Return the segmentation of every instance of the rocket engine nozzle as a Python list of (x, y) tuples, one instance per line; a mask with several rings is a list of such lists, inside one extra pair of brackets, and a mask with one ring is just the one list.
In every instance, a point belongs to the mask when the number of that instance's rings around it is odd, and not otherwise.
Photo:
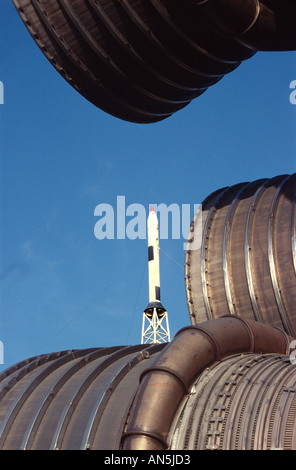
[(156, 309), (157, 315), (159, 318), (163, 316), (165, 314), (166, 310), (163, 306), (160, 301), (153, 301), (155, 302), (150, 302), (144, 311), (148, 318), (152, 318), (153, 314), (153, 310)]

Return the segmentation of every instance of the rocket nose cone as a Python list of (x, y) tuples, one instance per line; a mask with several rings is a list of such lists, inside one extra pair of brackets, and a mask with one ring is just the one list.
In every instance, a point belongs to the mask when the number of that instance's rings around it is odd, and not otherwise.
[(148, 215), (148, 219), (147, 219), (149, 226), (154, 226), (158, 227), (158, 218), (153, 206), (151, 206), (150, 211)]

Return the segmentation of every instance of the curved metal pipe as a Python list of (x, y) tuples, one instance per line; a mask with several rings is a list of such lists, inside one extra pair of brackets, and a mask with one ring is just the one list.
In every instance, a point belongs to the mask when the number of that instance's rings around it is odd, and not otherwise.
[(189, 2), (201, 9), (211, 23), (218, 29), (224, 33), (235, 36), (236, 40), (256, 51), (263, 50), (275, 51), (284, 50), (294, 50), (296, 46), (295, 24), (296, 20), (296, 4), (288, 0), (284, 1), (275, 1), (271, 2), (268, 0), (263, 1), (253, 0), (189, 0)]
[(141, 382), (133, 404), (127, 429), (123, 436), (123, 450), (164, 450), (168, 448), (167, 437), (175, 414), (184, 396), (188, 393), (199, 374), (208, 366), (228, 356), (241, 353), (267, 353), (288, 354), (290, 339), (282, 330), (252, 321), (247, 321), (235, 315), (228, 315), (223, 317), (203, 323), (198, 326), (191, 326), (181, 329), (176, 335), (173, 341), (161, 352), (153, 366), (144, 371), (141, 377)]

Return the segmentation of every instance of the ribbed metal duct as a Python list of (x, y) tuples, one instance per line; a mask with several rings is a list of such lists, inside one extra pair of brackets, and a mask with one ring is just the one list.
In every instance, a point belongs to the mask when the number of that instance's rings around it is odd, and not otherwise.
[(268, 0), (218, 0), (212, 1), (168, 0), (13, 0), (18, 12), (28, 30), (44, 54), (63, 77), (80, 93), (95, 105), (107, 112), (124, 120), (142, 123), (150, 123), (164, 119), (187, 104), (260, 49), (296, 49), (296, 41), (294, 27), (296, 16), (295, 2)]
[(132, 400), (137, 390), (140, 373), (152, 363), (164, 344), (158, 345), (104, 348), (68, 351), (32, 358), (6, 370), (0, 377), (0, 450), (23, 449), (29, 450), (57, 449), (118, 449)]
[[(242, 353), (264, 354), (269, 353), (288, 354), (291, 340), (282, 330), (278, 329), (252, 321), (246, 321), (235, 315), (230, 315), (180, 330), (172, 342), (160, 353), (152, 367), (144, 371), (141, 377), (141, 383), (131, 410), (127, 429), (123, 436), (123, 450), (163, 450), (172, 447), (176, 431), (171, 431), (183, 400), (187, 400), (188, 396), (192, 391), (192, 386), (203, 371), (214, 365), (212, 372), (215, 375), (215, 365), (228, 357)], [(262, 412), (266, 421), (266, 426), (264, 430), (257, 427), (256, 432), (262, 435), (267, 427), (276, 429), (282, 426), (281, 437), (294, 431), (292, 441), (295, 446), (296, 416), (295, 401), (296, 369), (286, 356), (288, 369), (284, 384), (292, 387), (292, 401), (288, 400), (286, 410), (289, 420), (288, 428), (281, 419), (281, 412), (284, 399), (274, 407), (274, 411), (278, 411), (277, 424), (271, 423), (269, 409), (263, 408)], [(212, 409), (212, 403), (209, 395), (203, 395), (197, 405), (202, 413), (205, 426), (209, 425), (208, 416)], [(233, 416), (243, 415), (245, 402), (238, 399), (231, 412)], [(281, 387), (281, 367), (275, 367), (273, 377), (274, 383)], [(193, 423), (195, 433), (202, 441), (205, 437), (204, 433), (200, 435), (200, 429)], [(226, 434), (226, 439), (232, 439), (233, 431), (230, 424), (230, 429)], [(248, 381), (244, 388), (244, 393), (249, 393), (252, 389)], [(220, 385), (216, 377), (215, 381), (218, 389)], [(202, 407), (206, 408), (207, 412), (202, 412)]]
[(40, 356), (26, 360), (4, 371), (0, 376), (0, 449), (54, 450), (87, 450), (156, 449), (263, 448), (282, 447), (286, 449), (296, 449), (296, 369), (289, 359), (290, 338), (282, 331), (256, 322), (249, 322), (231, 315), (207, 322), (198, 327), (190, 326), (179, 331), (172, 342), (155, 345), (142, 345), (67, 351)]
[(296, 449), (296, 374), (295, 367), (287, 357), (273, 354), (242, 354), (228, 358), (212, 367), (205, 369), (193, 387), (176, 414), (174, 423), (170, 432), (171, 449), (176, 450), (194, 449), (199, 450), (287, 450)]
[[(185, 279), (187, 299), (191, 323), (195, 325), (208, 319), (220, 317), (226, 313), (235, 314), (247, 319), (253, 319), (263, 323), (282, 328), (292, 336), (296, 336), (296, 241), (295, 237), (296, 223), (296, 174), (279, 176), (269, 179), (264, 179), (223, 188), (209, 195), (202, 203), (202, 225), (203, 229), (201, 248), (194, 247), (194, 231), (189, 233), (185, 261)], [(195, 230), (193, 221), (190, 230)]]

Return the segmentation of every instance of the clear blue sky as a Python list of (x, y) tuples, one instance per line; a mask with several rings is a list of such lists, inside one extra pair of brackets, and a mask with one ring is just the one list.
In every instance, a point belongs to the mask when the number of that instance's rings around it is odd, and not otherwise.
[[(102, 202), (116, 206), (116, 196), (125, 195), (127, 205), (138, 202), (148, 208), (149, 204), (198, 204), (215, 189), (240, 182), (295, 172), (296, 154), (296, 106), (289, 102), (291, 80), (296, 80), (296, 52), (259, 53), (174, 116), (158, 124), (140, 125), (121, 121), (96, 108), (73, 90), (48, 62), (29, 35), (10, 1), (0, 0), (0, 79), (4, 84), (4, 104), (0, 105), (1, 126), (0, 137), (1, 164), (0, 293), (0, 339), (4, 345), (4, 365), (0, 365), (0, 371), (21, 360), (39, 354), (68, 349), (140, 343), (142, 313), (148, 302), (147, 240), (97, 240), (94, 235), (94, 208)], [(185, 294), (183, 265), (184, 261), (183, 239), (173, 240), (161, 240), (160, 267), (162, 302), (168, 310), (172, 337), (181, 328), (189, 323)]]

